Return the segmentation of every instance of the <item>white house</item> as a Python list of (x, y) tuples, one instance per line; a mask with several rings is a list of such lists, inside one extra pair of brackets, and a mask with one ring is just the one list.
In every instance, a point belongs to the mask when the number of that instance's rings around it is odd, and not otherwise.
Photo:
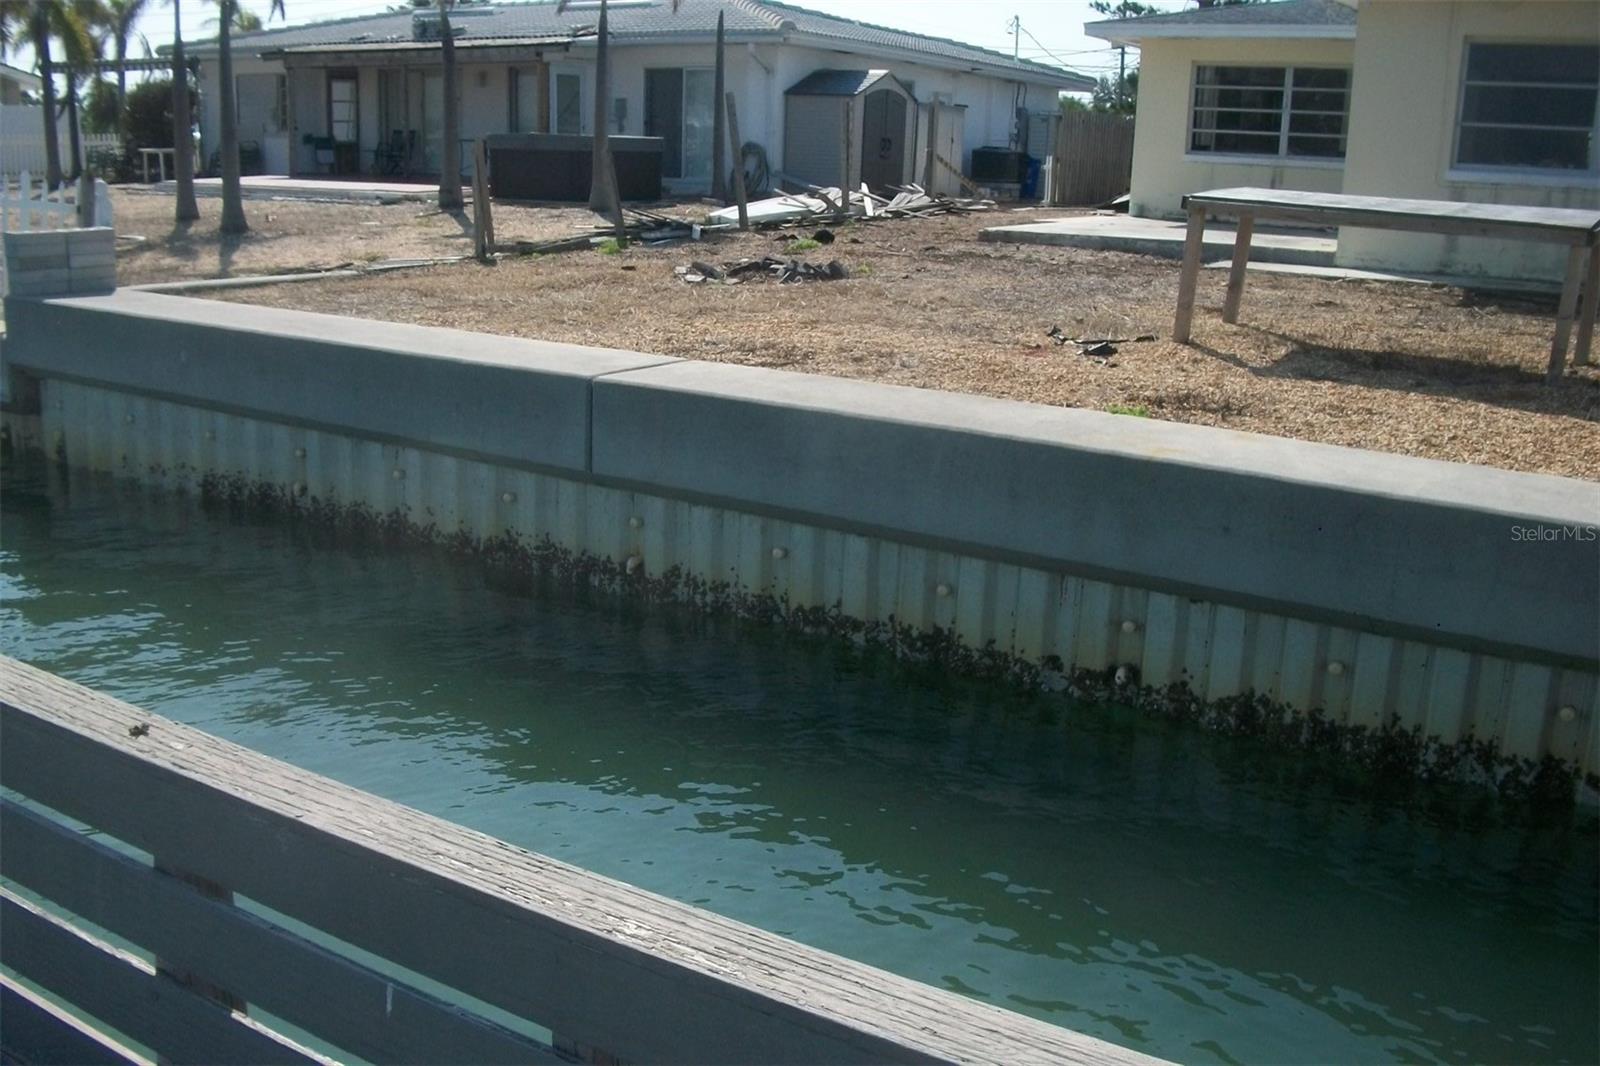
[[(1140, 78), (1130, 208), (1137, 216), (1178, 217), (1183, 194), (1210, 188), (1247, 185), (1415, 198), (1600, 208), (1600, 0), (1281, 0), (1272, 3), (1219, 7), (1087, 24), (1091, 35), (1140, 49)], [(1338, 261), (1349, 266), (1513, 278), (1559, 278), (1563, 249), (1527, 243), (1346, 228), (1339, 234)]]
[[(1091, 90), (1093, 79), (986, 49), (830, 16), (766, 0), (618, 0), (608, 5), (611, 48), (610, 132), (663, 137), (666, 185), (673, 192), (696, 193), (710, 189), (713, 44), (718, 13), (725, 17), (727, 89), (735, 93), (742, 139), (763, 146), (772, 172), (806, 168), (803, 160), (786, 158), (808, 139), (786, 136), (787, 92), (817, 71), (854, 72), (911, 103), (906, 140), (914, 146), (930, 106), (940, 105), (939, 141), (951, 144), (947, 113), (961, 123), (958, 166), (965, 167), (973, 147), (1025, 148), (1028, 113), (1056, 113), (1060, 92)], [(442, 152), (442, 80), (436, 15), (399, 12), (310, 24), (237, 36), (234, 45), (241, 141), (256, 141), (269, 172), (304, 174), (324, 170), (366, 172), (392, 164), (391, 146), (399, 147), (409, 170), (437, 173)], [(461, 74), (461, 136), (465, 140), (500, 132), (592, 133), (597, 1), (573, 0), (562, 9), (550, 2), (466, 6), (452, 13)], [(200, 61), (202, 160), (208, 160), (218, 141), (216, 49), (211, 41), (192, 49)], [(859, 113), (878, 126), (846, 126), (844, 151), (857, 151), (895, 115), (888, 102), (872, 100)]]

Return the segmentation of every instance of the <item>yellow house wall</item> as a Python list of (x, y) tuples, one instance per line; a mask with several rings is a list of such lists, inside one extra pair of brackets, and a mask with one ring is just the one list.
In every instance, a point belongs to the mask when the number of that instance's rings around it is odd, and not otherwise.
[[(1593, 173), (1524, 175), (1456, 170), (1452, 165), (1463, 61), (1468, 41), (1589, 42), (1600, 40), (1600, 1), (1581, 0), (1364, 0), (1359, 9), (1351, 110), (1352, 122), (1344, 176), (1345, 193), (1544, 206), (1600, 208), (1600, 181)], [(1566, 253), (1557, 246), (1466, 237), (1439, 237), (1403, 231), (1346, 229), (1339, 235), (1338, 260), (1342, 265), (1519, 279), (1559, 278)]]
[(1193, 70), (1196, 65), (1220, 63), (1263, 65), (1294, 64), (1352, 66), (1356, 45), (1350, 40), (1151, 39), (1144, 42), (1139, 61), (1140, 79), (1129, 212), (1138, 216), (1180, 217), (1182, 195), (1219, 187), (1250, 186), (1333, 192), (1341, 191), (1344, 171), (1338, 162), (1306, 164), (1238, 157), (1224, 159), (1187, 151)]

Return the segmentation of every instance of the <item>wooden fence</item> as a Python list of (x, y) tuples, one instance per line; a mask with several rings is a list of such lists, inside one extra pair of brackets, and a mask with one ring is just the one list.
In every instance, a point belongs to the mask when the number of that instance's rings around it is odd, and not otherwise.
[(1055, 206), (1079, 206), (1105, 203), (1127, 192), (1131, 178), (1134, 126), (1133, 117), (1111, 113), (1080, 111), (1063, 113), (1058, 119), (1053, 141), (1055, 148), (1052, 157), (1048, 203)]
[[(90, 1018), (86, 1022), (13, 982), (3, 988), (6, 1022), (0, 1049), (22, 1061), (126, 1061), (106, 1026), (171, 1062), (306, 1062), (349, 1053), (377, 1062), (470, 1063), (589, 1061), (676, 1062), (1150, 1062), (1133, 1052), (825, 953), (534, 854), (287, 765), (0, 656), (0, 785), (25, 799), (0, 798), (0, 962)], [(375, 965), (305, 937), (235, 901), (235, 893), (385, 961)], [(277, 1018), (326, 1043), (311, 1051), (280, 1034)], [(139, 947), (144, 956), (111, 945), (77, 925), (78, 918)], [(393, 966), (403, 968), (464, 994), (437, 998)], [(483, 1003), (516, 1016), (492, 1020)]]

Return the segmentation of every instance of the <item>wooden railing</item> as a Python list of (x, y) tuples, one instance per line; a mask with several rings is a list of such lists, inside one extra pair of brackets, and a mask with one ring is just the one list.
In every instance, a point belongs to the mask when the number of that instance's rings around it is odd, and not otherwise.
[[(0, 1046), (27, 1061), (128, 1061), (142, 1045), (170, 1062), (306, 1062), (349, 1054), (380, 1062), (548, 1062), (580, 1057), (603, 1062), (874, 1062), (961, 1061), (1099, 1063), (1151, 1061), (1126, 1050), (849, 961), (569, 866), (293, 767), (0, 656), (0, 812), (0, 962), (50, 994), (6, 980)], [(278, 1019), (315, 1037), (315, 1050), (290, 1041)], [(80, 920), (142, 949), (144, 955), (106, 943)], [(316, 931), (315, 940), (288, 928), (273, 913)], [(67, 1015), (52, 1000), (66, 1001), (98, 1025)], [(430, 993), (431, 981), (461, 995)]]

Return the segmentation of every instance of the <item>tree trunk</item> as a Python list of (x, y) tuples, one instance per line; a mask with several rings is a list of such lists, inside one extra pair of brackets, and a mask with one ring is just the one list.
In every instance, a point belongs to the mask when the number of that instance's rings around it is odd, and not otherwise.
[(77, 181), (83, 172), (83, 163), (77, 79), (75, 71), (69, 70), (67, 76), (67, 84), (66, 107), (69, 121), (68, 126), (70, 170), (68, 181)]
[(243, 210), (233, 67), (231, 51), (231, 23), (235, 16), (236, 0), (224, 0), (220, 6), (218, 71), (220, 80), (219, 105), (222, 198), (221, 233), (231, 235), (243, 234), (250, 230)]
[(173, 78), (174, 169), (176, 186), (175, 219), (180, 223), (198, 220), (200, 216), (195, 198), (194, 185), (193, 152), (188, 76), (181, 33), (180, 0), (173, 0), (174, 24), (175, 35), (172, 46)]
[(608, 130), (606, 100), (609, 95), (608, 20), (606, 0), (601, 0), (597, 29), (596, 64), (594, 95), (592, 174), (589, 208), (597, 213), (610, 213), (608, 149)]
[(713, 109), (712, 177), (711, 196), (721, 204), (727, 204), (725, 156), (726, 133), (725, 124), (725, 49), (723, 12), (719, 11), (716, 34), (714, 68)]
[(127, 96), (125, 60), (128, 41), (128, 29), (119, 29), (115, 43), (119, 112), (119, 126), (121, 114), (126, 110)]
[(459, 141), (459, 107), (458, 76), (452, 30), (448, 14), (449, 3), (442, 0), (437, 5), (440, 22), (444, 107), (438, 200), (440, 211), (456, 211), (463, 207)]
[(46, 188), (55, 189), (62, 184), (63, 178), (60, 157), (57, 117), (57, 104), (54, 79), (54, 65), (49, 45), (49, 29), (44, 10), (36, 8), (31, 14), (30, 34), (37, 52), (41, 83), (46, 159)]

